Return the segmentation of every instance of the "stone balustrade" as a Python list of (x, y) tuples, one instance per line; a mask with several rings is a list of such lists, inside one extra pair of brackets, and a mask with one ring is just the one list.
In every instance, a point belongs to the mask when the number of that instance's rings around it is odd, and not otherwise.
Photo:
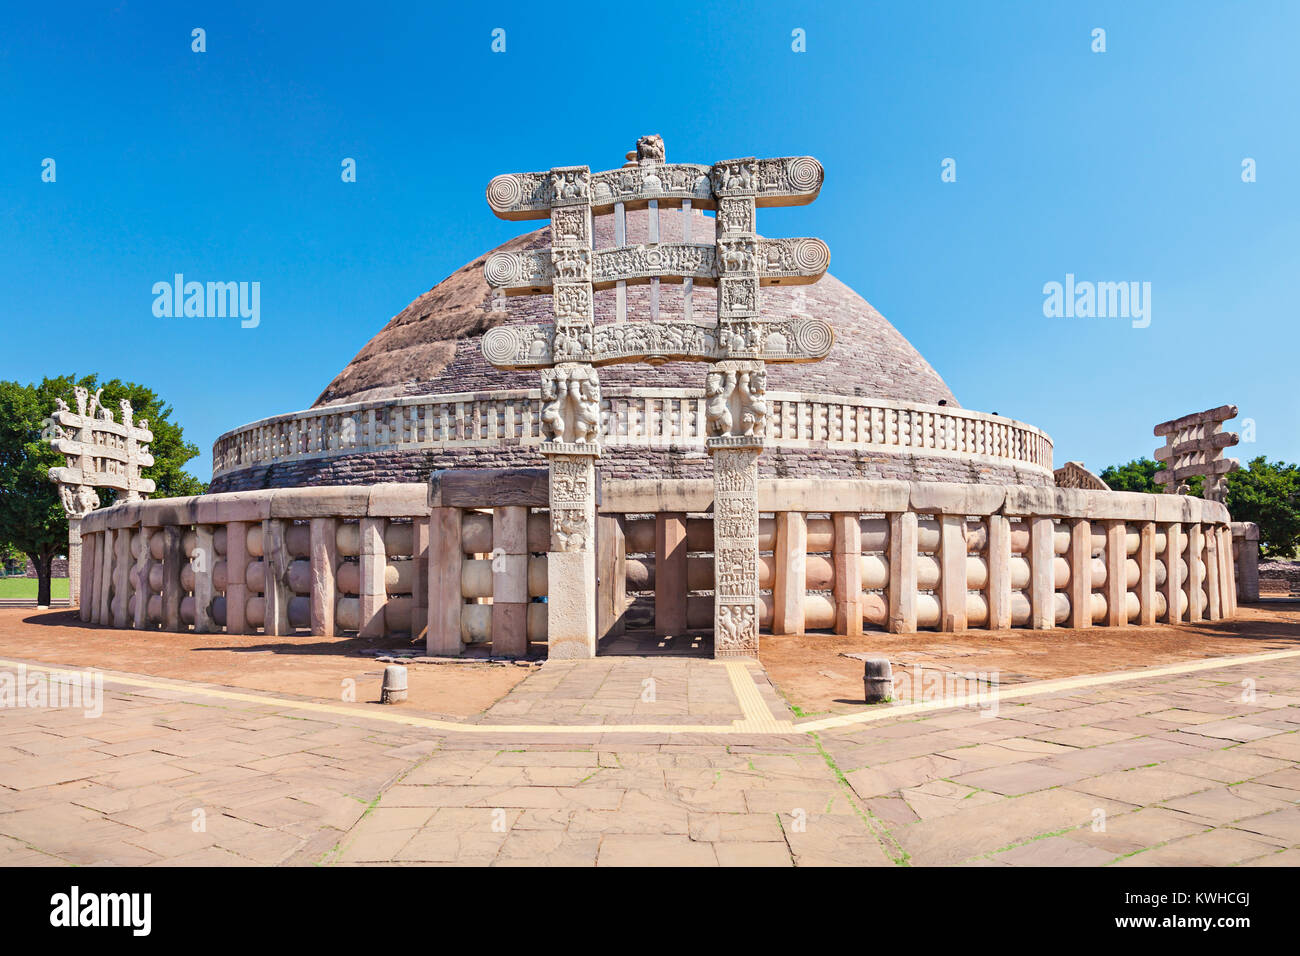
[[(548, 479), (544, 469), (529, 471), (449, 471), (424, 484), (312, 487), (121, 503), (85, 517), (82, 619), (102, 625), (175, 631), (420, 637), (432, 654), (454, 655), (476, 645), (504, 657), (538, 650), (547, 637)], [(1248, 591), (1253, 525), (1232, 525), (1222, 504), (1191, 497), (1039, 487), (857, 480), (760, 479), (758, 487), (760, 618), (766, 632), (891, 630), (1111, 626), (1225, 619), (1236, 613), (1238, 565), (1242, 584)], [(598, 631), (603, 637), (642, 623), (666, 634), (711, 627), (714, 575), (711, 480), (646, 480), (603, 481), (597, 519)]]
[[(1237, 594), (1233, 537), (1224, 506), (1196, 498), (1037, 487), (841, 480), (819, 481), (767, 479), (759, 482), (759, 540), (760, 623), (771, 634), (824, 630), (856, 635), (867, 625), (901, 633), (927, 628), (958, 632), (970, 628), (1114, 626), (1224, 619), (1235, 614)], [(602, 513), (610, 514), (623, 549), (623, 568), (605, 567), (603, 573), (623, 582), (623, 591), (609, 600), (622, 610), (622, 626), (652, 626), (660, 635), (709, 626), (711, 607), (707, 593), (714, 581), (708, 482), (684, 480), (607, 483)]]
[(177, 631), (288, 634), (304, 628), (320, 636), (353, 630), (364, 636), (422, 633), (427, 618), (428, 532), (426, 492), (420, 484), (287, 489), (129, 502), (93, 512), (85, 520), (82, 620), (115, 626)]
[[(258, 421), (222, 435), (213, 445), (213, 478), (219, 481), (243, 469), (339, 456), (394, 452), (522, 446), (536, 452), (543, 441), (540, 392), (536, 389), (432, 396), (324, 407)], [(1040, 473), (1050, 482), (1053, 444), (1047, 435), (1035, 427), (1003, 417), (956, 408), (843, 396), (770, 391), (767, 445), (775, 449), (824, 448), (848, 453), (929, 455), (1005, 465)], [(708, 423), (702, 389), (604, 387), (601, 404), (602, 446), (704, 448)]]

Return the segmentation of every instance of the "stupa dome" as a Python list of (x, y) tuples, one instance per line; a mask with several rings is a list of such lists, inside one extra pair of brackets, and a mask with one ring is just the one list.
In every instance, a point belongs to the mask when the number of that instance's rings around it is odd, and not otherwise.
[[(551, 299), (546, 295), (507, 297), (502, 311), (493, 311), (492, 294), (483, 275), (483, 264), (492, 253), (550, 247), (549, 226), (514, 239), (472, 261), (416, 299), (379, 331), (321, 393), (316, 406), (430, 394), (538, 387), (536, 371), (502, 371), (488, 364), (480, 350), (481, 335), (499, 324), (531, 324), (551, 320)], [(803, 312), (831, 323), (837, 338), (829, 356), (819, 363), (768, 366), (769, 390), (790, 390), (955, 406), (959, 404), (939, 374), (875, 308), (829, 273), (814, 285), (765, 287), (760, 300), (763, 315), (784, 318)], [(603, 386), (700, 387), (704, 370), (695, 363), (670, 363), (656, 367), (640, 364), (605, 366), (599, 374)], [(681, 284), (664, 284), (661, 289), (661, 316), (680, 318), (683, 308)], [(635, 319), (649, 315), (649, 285), (635, 285), (627, 290), (629, 316)], [(661, 242), (682, 241), (681, 212), (662, 213)], [(596, 248), (614, 245), (612, 216), (594, 218)], [(711, 241), (715, 221), (696, 210), (691, 232), (695, 241)], [(614, 292), (596, 293), (597, 322), (614, 320)], [(695, 290), (696, 317), (712, 314), (714, 289)], [(626, 213), (630, 238), (647, 232), (645, 209)]]
[[(309, 410), (264, 419), (226, 433), (213, 445), (213, 490), (425, 480), (434, 469), (462, 467), (542, 467), (538, 371), (492, 367), (480, 351), (483, 334), (500, 325), (550, 323), (553, 309), (549, 294), (501, 297), (490, 289), (482, 272), (489, 255), (551, 246), (549, 224), (486, 252), (421, 295), (385, 325), (329, 383)], [(768, 364), (768, 438), (759, 473), (779, 477), (847, 477), (1051, 484), (1051, 440), (1036, 428), (1002, 417), (964, 410), (935, 369), (883, 316), (858, 294), (829, 273), (811, 285), (765, 286), (759, 301), (763, 315), (779, 320), (803, 316), (826, 320), (835, 331), (835, 343), (826, 359), (811, 364)], [(704, 445), (704, 365), (688, 362), (609, 364), (599, 369), (602, 404), (601, 472), (610, 477), (708, 477), (713, 473)], [(660, 242), (683, 241), (687, 214), (693, 242), (712, 240), (715, 220), (702, 212), (661, 211)], [(660, 318), (684, 317), (684, 285), (665, 281), (660, 288)], [(638, 322), (650, 316), (651, 286), (636, 283), (626, 288), (628, 318)], [(715, 289), (699, 286), (692, 294), (693, 319), (706, 322), (715, 315)], [(648, 233), (648, 211), (627, 210), (627, 241), (643, 242)], [(595, 292), (596, 322), (614, 321), (617, 294), (611, 289)], [(594, 217), (594, 249), (614, 246), (613, 216)]]

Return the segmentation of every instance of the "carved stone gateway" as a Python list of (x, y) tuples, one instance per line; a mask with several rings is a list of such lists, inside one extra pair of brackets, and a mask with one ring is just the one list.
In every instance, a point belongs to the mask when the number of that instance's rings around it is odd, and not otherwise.
[(69, 553), (70, 603), (79, 604), (81, 557), (80, 522), (86, 515), (101, 503), (95, 488), (112, 488), (120, 493), (119, 500), (134, 501), (155, 490), (154, 481), (141, 476), (140, 469), (155, 463), (147, 447), (154, 438), (145, 419), (135, 423), (132, 405), (124, 399), (120, 403), (121, 421), (115, 421), (113, 413), (99, 404), (101, 390), (91, 396), (86, 388), (78, 386), (74, 391), (77, 408), (74, 412), (63, 399), (58, 399), (53, 421), (57, 434), (49, 440), (53, 448), (67, 456), (66, 465), (49, 469), (49, 478), (57, 484), (69, 526)]
[[(598, 367), (616, 363), (684, 360), (712, 363), (705, 377), (706, 445), (714, 464), (715, 657), (756, 655), (759, 623), (757, 469), (766, 429), (765, 362), (813, 362), (828, 355), (835, 337), (828, 323), (815, 317), (763, 318), (759, 303), (761, 285), (812, 283), (827, 271), (831, 254), (823, 241), (811, 238), (765, 239), (756, 234), (756, 207), (808, 204), (818, 196), (823, 180), (822, 166), (812, 157), (730, 160), (710, 165), (668, 164), (662, 137), (645, 135), (622, 168), (594, 173), (585, 165), (498, 176), (487, 187), (487, 201), (498, 217), (513, 220), (551, 218), (552, 248), (491, 255), (483, 268), (490, 287), (505, 295), (551, 294), (554, 322), (545, 325), (496, 327), (482, 337), (482, 352), (489, 362), (501, 368), (541, 369), (542, 421), (551, 473), (548, 631), (551, 657), (587, 657), (596, 653), (595, 532), (595, 460), (600, 454), (601, 423)], [(680, 203), (684, 242), (659, 243), (660, 203)], [(658, 289), (662, 281), (683, 283), (683, 315), (660, 318)], [(628, 321), (626, 285), (650, 284), (649, 321)], [(714, 242), (697, 244), (691, 238), (692, 204), (716, 212)], [(614, 214), (615, 248), (592, 248), (592, 215)], [(596, 326), (593, 296), (601, 288), (616, 290), (617, 321)], [(648, 234), (641, 243), (627, 239), (625, 211), (628, 207), (649, 209)], [(696, 285), (714, 288), (715, 315), (697, 322), (693, 294)]]
[(1203, 498), (1224, 504), (1227, 492), (1226, 475), (1241, 468), (1237, 459), (1223, 457), (1223, 449), (1238, 444), (1239, 437), (1236, 433), (1223, 431), (1223, 423), (1237, 416), (1238, 406), (1224, 405), (1155, 425), (1154, 436), (1165, 438), (1165, 445), (1155, 450), (1155, 459), (1164, 463), (1165, 469), (1154, 474), (1154, 481), (1163, 485), (1165, 493), (1186, 494), (1187, 479), (1198, 475), (1204, 477)]

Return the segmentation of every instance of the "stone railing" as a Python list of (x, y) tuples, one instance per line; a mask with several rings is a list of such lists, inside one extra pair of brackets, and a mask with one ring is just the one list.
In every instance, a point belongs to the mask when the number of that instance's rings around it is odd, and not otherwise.
[[(1237, 598), (1232, 536), (1225, 507), (1199, 498), (1037, 487), (852, 480), (766, 480), (759, 480), (759, 541), (760, 624), (771, 634), (833, 629), (838, 634), (859, 634), (865, 625), (903, 633), (925, 627), (954, 632), (972, 628), (1113, 626), (1215, 620), (1234, 616)], [(620, 626), (610, 607), (623, 607), (621, 626), (651, 625), (661, 635), (711, 626), (712, 598), (695, 593), (713, 588), (712, 537), (710, 482), (695, 480), (606, 482), (601, 521), (609, 523), (603, 539), (618, 542), (601, 551), (601, 574), (622, 584), (622, 592), (603, 597), (598, 610)], [(606, 549), (623, 562), (622, 572), (605, 553)], [(1170, 574), (1172, 541), (1176, 572)]]
[[(396, 451), (493, 447), (505, 444), (533, 446), (543, 443), (540, 393), (534, 389), (410, 398), (324, 407), (262, 420), (224, 434), (213, 444), (213, 478), (243, 469), (334, 456)], [(1036, 427), (995, 415), (947, 407), (851, 397), (774, 391), (768, 393), (768, 446), (775, 448), (830, 448), (851, 452), (942, 456), (1013, 466), (1052, 474), (1052, 442)], [(602, 444), (606, 446), (649, 446), (704, 447), (707, 420), (702, 389), (606, 387), (602, 389)]]
[(324, 635), (353, 630), (365, 636), (421, 633), (426, 625), (428, 592), (427, 491), (423, 485), (384, 485), (285, 489), (130, 502), (95, 511), (83, 519), (83, 563), (82, 620), (119, 627), (205, 632), (288, 634), (302, 628)]
[[(547, 637), (548, 475), (544, 469), (492, 471), (460, 469), (436, 473), (432, 484), (339, 486), (232, 493), (118, 504), (85, 517), (82, 619), (106, 626), (205, 632), (423, 637), (430, 654), (455, 655), (475, 647), (506, 657), (542, 651)], [(1175, 623), (1230, 618), (1236, 611), (1238, 566), (1226, 508), (1198, 498), (1015, 485), (971, 485), (842, 479), (759, 479), (761, 624), (769, 634), (825, 629), (850, 635), (872, 626), (893, 631)], [(711, 480), (607, 480), (601, 485), (596, 534), (598, 634), (609, 637), (641, 623), (672, 634), (711, 627), (714, 576)], [(1240, 557), (1242, 586), (1250, 587), (1245, 547)], [(1248, 543), (1251, 526), (1241, 525), (1239, 550)]]

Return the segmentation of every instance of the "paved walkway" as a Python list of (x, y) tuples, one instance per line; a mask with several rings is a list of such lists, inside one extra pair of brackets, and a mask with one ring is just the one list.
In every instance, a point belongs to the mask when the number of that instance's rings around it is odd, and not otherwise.
[(793, 721), (757, 664), (637, 658), (548, 663), (472, 725), (422, 719), (396, 708), (372, 711), (179, 682), (108, 675), (102, 716), (89, 720), (77, 709), (0, 709), (0, 864), (330, 864), (1009, 865), (1297, 865), (1300, 854), (1300, 657), (1291, 655), (1190, 671), (1168, 668), (1134, 679), (1017, 686), (992, 717), (976, 709), (875, 709), (864, 720)]

